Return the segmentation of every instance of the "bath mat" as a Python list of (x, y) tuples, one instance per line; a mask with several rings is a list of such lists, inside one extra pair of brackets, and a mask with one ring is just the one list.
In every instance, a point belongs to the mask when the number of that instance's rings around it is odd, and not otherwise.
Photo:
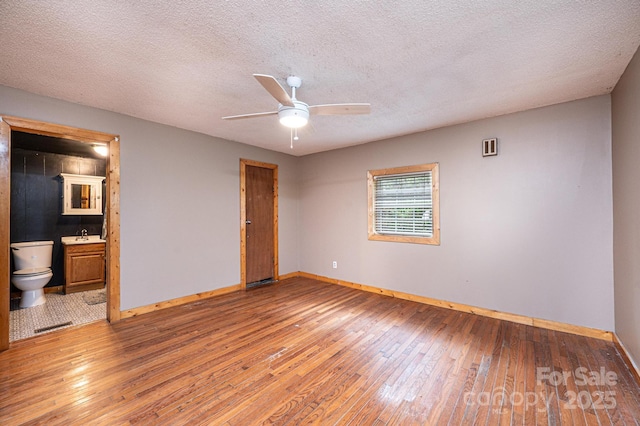
[(89, 305), (94, 305), (102, 303), (106, 303), (106, 293), (107, 292), (103, 291), (102, 292), (87, 294), (83, 294), (82, 297), (85, 302)]

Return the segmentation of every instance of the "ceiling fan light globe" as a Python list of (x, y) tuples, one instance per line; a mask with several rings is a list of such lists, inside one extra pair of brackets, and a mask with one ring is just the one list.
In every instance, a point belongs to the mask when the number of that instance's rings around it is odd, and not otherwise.
[(291, 128), (300, 128), (305, 126), (308, 122), (309, 115), (308, 111), (302, 109), (298, 109), (292, 108), (290, 109), (281, 109), (278, 114), (280, 123), (286, 127)]

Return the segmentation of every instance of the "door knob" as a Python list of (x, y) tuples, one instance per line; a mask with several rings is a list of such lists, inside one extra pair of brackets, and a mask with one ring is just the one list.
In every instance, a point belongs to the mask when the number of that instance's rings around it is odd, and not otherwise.
[(247, 224), (251, 224), (252, 223), (251, 220), (246, 220), (245, 223)]

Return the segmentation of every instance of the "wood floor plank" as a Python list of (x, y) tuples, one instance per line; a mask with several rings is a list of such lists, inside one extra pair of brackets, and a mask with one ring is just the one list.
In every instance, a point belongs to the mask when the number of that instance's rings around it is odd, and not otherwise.
[[(326, 382), (321, 386), (313, 387), (304, 401), (299, 401), (297, 405), (306, 407), (291, 417), (290, 413), (294, 410), (289, 410), (289, 422), (295, 422), (296, 418), (301, 419), (309, 420), (313, 419), (318, 422), (325, 422), (335, 412), (336, 408), (342, 407), (348, 397), (347, 389), (341, 387), (339, 392), (335, 392), (331, 393), (332, 382)], [(369, 355), (367, 356), (353, 356), (351, 360), (346, 363), (341, 363), (341, 370), (339, 374), (336, 378), (336, 382), (348, 382), (357, 381), (363, 376), (353, 371), (370, 369), (370, 365), (374, 363), (376, 358)], [(361, 346), (366, 339), (361, 339), (357, 344)], [(279, 409), (279, 416), (283, 418), (283, 410)], [(322, 368), (317, 372), (323, 376)], [(384, 358), (382, 351), (377, 353)], [(332, 403), (335, 401), (341, 401), (338, 403)], [(271, 416), (271, 421), (275, 418)]]
[(418, 400), (421, 402), (412, 410), (416, 419), (426, 419), (426, 424), (436, 424), (443, 411), (451, 394), (455, 392), (453, 387), (457, 381), (458, 377), (461, 373), (460, 364), (463, 360), (460, 355), (465, 352), (466, 341), (477, 318), (470, 318), (465, 315), (461, 315), (459, 324), (453, 328), (449, 334), (450, 339), (448, 347), (445, 349), (449, 356), (442, 356), (435, 365), (429, 376), (421, 378), (422, 385), (418, 393)]
[[(218, 296), (122, 320), (112, 326), (103, 321), (72, 329), (64, 329), (13, 343), (0, 357), (0, 425), (165, 425), (208, 424), (219, 425), (290, 424), (352, 425), (465, 424), (612, 424), (635, 425), (640, 417), (640, 387), (612, 343), (454, 311), (302, 278), (291, 278), (278, 284)], [(575, 369), (589, 373), (610, 372), (616, 375), (615, 382), (582, 382)], [(614, 399), (605, 407), (586, 400), (606, 393)], [(540, 379), (540, 369), (558, 380)]]
[[(613, 393), (612, 396), (615, 409), (609, 411), (611, 418), (619, 419), (626, 424), (640, 424), (640, 417), (629, 410), (629, 407), (640, 407), (640, 394), (636, 390), (638, 385), (628, 367), (623, 360), (616, 347), (611, 343), (604, 345), (600, 345), (595, 342), (586, 342), (591, 348), (591, 354), (598, 355), (598, 364), (602, 366), (607, 370), (616, 373), (615, 384), (610, 385), (610, 389)], [(629, 374), (617, 374), (618, 371), (629, 371)]]
[[(448, 403), (444, 410), (440, 415), (439, 422), (443, 424), (457, 425), (462, 424), (466, 413), (472, 408), (476, 401), (472, 396), (473, 389), (476, 384), (479, 370), (484, 353), (485, 341), (492, 339), (484, 337), (494, 334), (497, 330), (498, 321), (486, 322), (488, 321), (476, 321), (477, 328), (472, 328), (470, 335), (475, 346), (475, 352), (472, 357), (468, 357), (468, 359), (463, 366), (463, 371), (467, 371), (464, 377), (461, 375), (456, 388), (452, 392), (453, 397), (448, 398)], [(454, 396), (457, 389), (458, 395)]]

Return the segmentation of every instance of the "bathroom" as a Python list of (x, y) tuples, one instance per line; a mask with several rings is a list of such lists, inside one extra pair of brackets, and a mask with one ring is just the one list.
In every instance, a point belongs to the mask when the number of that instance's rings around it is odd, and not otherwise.
[[(104, 214), (95, 214), (63, 214), (63, 174), (105, 177), (107, 164), (105, 153), (99, 154), (92, 145), (76, 141), (27, 133), (11, 131), (11, 168), (10, 243), (41, 241), (53, 241), (51, 257), (51, 271), (53, 275), (43, 289), (46, 303), (36, 306), (20, 308), (22, 291), (14, 286), (12, 277), (11, 293), (10, 332), (12, 341), (60, 328), (106, 318), (106, 306), (104, 299), (104, 283), (90, 286), (90, 290), (71, 293), (65, 286), (65, 263), (62, 237), (78, 238), (78, 243), (83, 243), (82, 237), (83, 233), (98, 239), (103, 234)], [(100, 188), (105, 194), (105, 183), (103, 179), (96, 179)], [(100, 197), (99, 202), (102, 208), (97, 210), (104, 212), (104, 197)], [(104, 275), (104, 255), (100, 259), (103, 277)], [(12, 255), (11, 270), (15, 274), (15, 263)]]

